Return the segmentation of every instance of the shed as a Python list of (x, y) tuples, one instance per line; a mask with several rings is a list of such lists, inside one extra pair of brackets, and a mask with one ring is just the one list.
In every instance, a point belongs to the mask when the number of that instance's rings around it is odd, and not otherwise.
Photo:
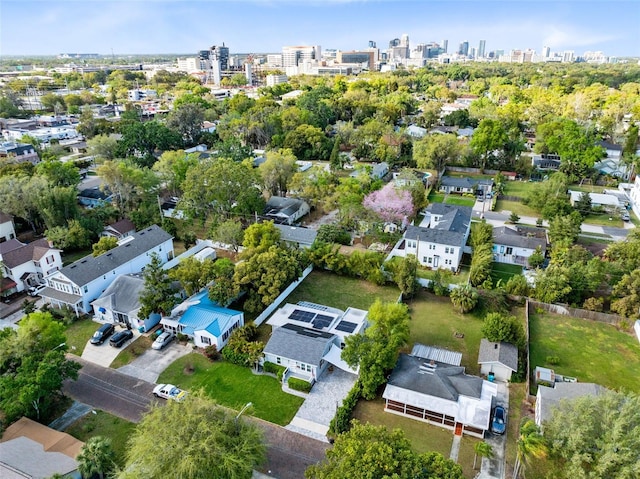
[(478, 363), (481, 367), (481, 375), (488, 375), (492, 372), (496, 380), (503, 381), (509, 381), (513, 372), (517, 372), (518, 366), (518, 352), (517, 347), (512, 344), (505, 342), (493, 342), (489, 341), (485, 338), (481, 339), (478, 359)]

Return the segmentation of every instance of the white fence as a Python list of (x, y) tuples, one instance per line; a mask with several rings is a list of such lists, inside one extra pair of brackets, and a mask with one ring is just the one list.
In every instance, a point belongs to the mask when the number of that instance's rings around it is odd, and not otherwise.
[(302, 274), (297, 280), (293, 282), (282, 292), (274, 302), (270, 305), (254, 320), (254, 324), (258, 326), (264, 322), (280, 305), (283, 300), (296, 289), (297, 286), (310, 274), (313, 269), (313, 265), (310, 265), (304, 270)]

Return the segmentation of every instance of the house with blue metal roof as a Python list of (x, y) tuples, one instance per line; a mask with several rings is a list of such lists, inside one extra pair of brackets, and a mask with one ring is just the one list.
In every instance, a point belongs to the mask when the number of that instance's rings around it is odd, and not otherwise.
[(162, 318), (161, 323), (165, 330), (186, 335), (193, 339), (195, 346), (204, 348), (213, 345), (219, 350), (226, 345), (231, 334), (234, 330), (244, 325), (244, 312), (237, 311), (222, 307), (208, 298), (208, 290), (204, 290), (188, 299), (173, 310), (170, 317)]

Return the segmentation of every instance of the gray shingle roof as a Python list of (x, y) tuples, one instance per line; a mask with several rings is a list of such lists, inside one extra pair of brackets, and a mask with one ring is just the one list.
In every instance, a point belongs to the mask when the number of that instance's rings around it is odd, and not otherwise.
[(433, 228), (426, 228), (412, 225), (408, 226), (404, 238), (432, 243), (454, 246), (463, 247), (466, 241), (465, 235), (471, 220), (472, 208), (464, 206), (458, 206), (439, 203), (432, 203), (426, 210), (435, 215), (442, 215), (441, 221)]
[(302, 206), (304, 202), (300, 199), (284, 197), (273, 196), (266, 202), (265, 214), (273, 216), (278, 215), (283, 215), (289, 217), (295, 214)]
[(542, 423), (550, 419), (553, 413), (553, 409), (557, 407), (562, 400), (570, 400), (585, 396), (591, 395), (596, 396), (604, 393), (607, 389), (595, 383), (584, 383), (556, 382), (554, 387), (549, 387), (542, 385), (538, 385), (538, 392), (540, 399), (540, 422)]
[(505, 342), (493, 342), (489, 341), (485, 338), (481, 338), (478, 360), (478, 364), (493, 362), (498, 362), (509, 368), (515, 372), (518, 370), (518, 352), (517, 347), (512, 344)]
[(84, 285), (124, 264), (167, 241), (173, 237), (156, 225), (154, 225), (141, 231), (134, 233), (129, 238), (134, 238), (103, 254), (96, 257), (89, 255), (61, 269), (60, 272), (74, 283), (80, 286)]
[(11, 250), (2, 254), (2, 260), (8, 268), (14, 268), (30, 261), (38, 261), (51, 249), (52, 249), (46, 239), (40, 239)]
[(542, 252), (545, 252), (546, 248), (546, 240), (544, 239), (533, 236), (524, 235), (513, 229), (505, 226), (499, 227), (493, 229), (493, 240), (494, 244), (531, 249), (541, 248)]
[(317, 230), (301, 227), (288, 226), (288, 225), (275, 224), (274, 226), (280, 231), (281, 239), (284, 241), (298, 243), (304, 245), (311, 245), (315, 240), (318, 233)]
[(139, 308), (140, 304), (139, 296), (144, 288), (144, 279), (139, 275), (119, 275), (104, 292), (100, 297), (93, 302), (94, 310), (100, 307), (123, 313), (129, 313)]
[(493, 180), (489, 179), (480, 179), (465, 177), (456, 177), (444, 176), (441, 180), (441, 185), (450, 187), (471, 188), (477, 188), (478, 185), (484, 185), (493, 186)]
[(401, 353), (398, 362), (389, 379), (388, 384), (424, 394), (452, 401), (457, 401), (459, 395), (477, 398), (481, 396), (483, 382), (482, 378), (465, 374), (465, 367), (448, 365), (443, 363), (434, 362), (435, 368), (433, 373), (421, 373), (420, 367), (430, 363), (421, 358)]
[(291, 324), (286, 324), (273, 331), (271, 337), (266, 345), (264, 349), (264, 353), (279, 356), (312, 365), (318, 366), (328, 345), (334, 341), (335, 335)]

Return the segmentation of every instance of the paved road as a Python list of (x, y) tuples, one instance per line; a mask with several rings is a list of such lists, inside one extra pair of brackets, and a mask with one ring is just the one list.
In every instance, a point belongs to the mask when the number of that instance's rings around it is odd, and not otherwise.
[[(83, 365), (77, 381), (67, 381), (64, 386), (64, 392), (76, 400), (133, 422), (138, 422), (155, 400), (152, 395), (154, 384), (131, 377), (112, 369), (101, 367), (83, 360), (70, 354), (69, 357)], [(309, 438), (287, 430), (279, 426), (254, 418), (247, 418), (254, 421), (263, 428), (267, 442), (267, 462), (261, 471), (277, 479), (300, 479), (304, 477), (304, 472), (307, 467), (324, 459), (329, 444)]]

